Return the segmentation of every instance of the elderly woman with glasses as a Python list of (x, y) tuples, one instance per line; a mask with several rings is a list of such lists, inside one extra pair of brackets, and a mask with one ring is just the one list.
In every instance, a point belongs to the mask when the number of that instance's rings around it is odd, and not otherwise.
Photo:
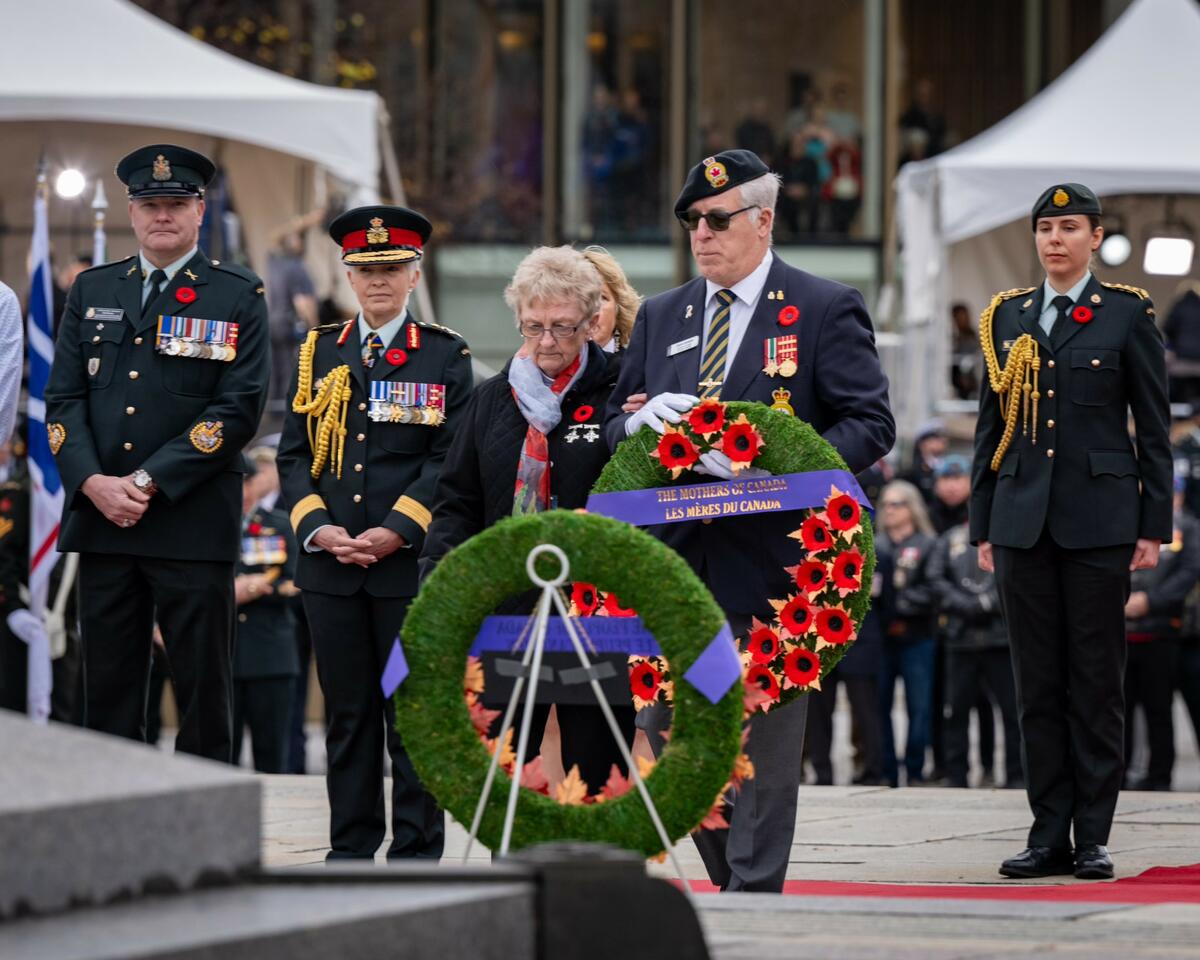
[[(505, 293), (523, 343), (506, 367), (476, 390), (445, 461), (421, 560), (423, 574), (455, 546), (505, 517), (554, 509), (582, 508), (610, 453), (600, 431), (604, 410), (617, 378), (618, 355), (606, 353), (596, 341), (603, 282), (595, 267), (577, 250), (564, 246), (535, 248), (521, 263)], [(557, 703), (564, 771), (577, 764), (592, 793), (601, 790), (614, 763), (623, 769), (619, 751), (597, 705)], [(531, 755), (537, 755), (550, 706), (539, 705), (534, 716)], [(628, 744), (633, 741), (634, 711), (630, 704), (613, 707)], [(532, 595), (515, 599), (497, 613), (526, 613), (533, 609)], [(547, 654), (547, 665), (578, 666), (573, 654)], [(626, 670), (624, 656), (606, 656), (620, 672)]]

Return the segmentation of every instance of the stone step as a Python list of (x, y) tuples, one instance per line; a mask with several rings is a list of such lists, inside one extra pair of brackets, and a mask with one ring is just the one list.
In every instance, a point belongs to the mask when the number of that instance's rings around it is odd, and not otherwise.
[(254, 777), (229, 766), (180, 755), (167, 755), (149, 746), (64, 725), (35, 726), (18, 713), (0, 711), (0, 919), (134, 897), (150, 892), (186, 890), (202, 884), (255, 872), (260, 862), (261, 828), (260, 786)]

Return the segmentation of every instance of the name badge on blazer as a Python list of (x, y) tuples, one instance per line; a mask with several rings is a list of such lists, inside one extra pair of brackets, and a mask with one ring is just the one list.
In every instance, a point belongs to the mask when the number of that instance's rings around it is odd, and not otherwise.
[(688, 338), (674, 343), (669, 346), (667, 352), (667, 356), (670, 357), (697, 347), (700, 341), (699, 336), (693, 336)]
[(89, 306), (86, 310), (84, 316), (86, 320), (94, 320), (99, 323), (110, 322), (118, 322), (122, 320), (124, 316), (124, 309), (117, 307), (103, 307)]

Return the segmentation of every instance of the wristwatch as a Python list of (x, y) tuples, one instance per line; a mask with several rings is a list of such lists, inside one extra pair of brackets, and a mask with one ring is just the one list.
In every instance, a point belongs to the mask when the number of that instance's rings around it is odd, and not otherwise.
[(156, 492), (157, 488), (152, 478), (146, 470), (139, 468), (133, 472), (131, 478), (134, 485), (140, 491), (147, 494), (152, 495)]

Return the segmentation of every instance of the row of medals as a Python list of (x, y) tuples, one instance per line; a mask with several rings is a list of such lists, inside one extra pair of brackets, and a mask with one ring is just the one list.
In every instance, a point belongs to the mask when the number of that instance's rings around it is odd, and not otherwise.
[(444, 413), (441, 409), (429, 406), (419, 407), (405, 407), (398, 404), (373, 404), (368, 417), (374, 422), (382, 422), (437, 426), (444, 421)]
[(160, 344), (160, 352), (172, 356), (218, 360), (223, 361), (233, 361), (236, 357), (236, 347), (230, 344), (208, 343), (172, 338)]
[(796, 362), (790, 359), (786, 359), (782, 363), (776, 364), (773, 361), (766, 364), (763, 372), (772, 377), (779, 375), (788, 378), (794, 376), (798, 368)]

